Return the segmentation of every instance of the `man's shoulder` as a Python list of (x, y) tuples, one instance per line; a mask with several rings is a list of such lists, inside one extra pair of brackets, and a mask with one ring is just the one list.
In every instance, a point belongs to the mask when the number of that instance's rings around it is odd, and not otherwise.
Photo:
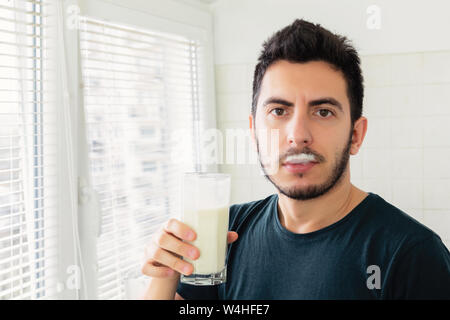
[(240, 203), (234, 204), (230, 206), (229, 215), (230, 213), (230, 226), (236, 226), (242, 223), (244, 219), (251, 215), (259, 214), (267, 210), (269, 210), (274, 203), (272, 202), (277, 200), (277, 194), (272, 194), (263, 199), (251, 201), (250, 202)]
[(397, 241), (403, 245), (412, 246), (425, 240), (434, 237), (440, 238), (434, 231), (417, 220), (405, 211), (402, 209), (387, 201), (377, 194), (371, 193), (370, 194), (373, 199), (368, 211), (369, 215), (367, 220), (371, 226), (372, 230), (379, 236), (381, 235), (386, 240), (390, 240), (395, 243)]
[(377, 196), (370, 209), (368, 221), (374, 221), (369, 237), (371, 241), (369, 248), (379, 248), (375, 250), (382, 258), (378, 261), (385, 261), (384, 267), (386, 275), (386, 279), (382, 295), (385, 299), (448, 299), (450, 294), (448, 285), (450, 280), (450, 254), (438, 234), (411, 216), (401, 209)]

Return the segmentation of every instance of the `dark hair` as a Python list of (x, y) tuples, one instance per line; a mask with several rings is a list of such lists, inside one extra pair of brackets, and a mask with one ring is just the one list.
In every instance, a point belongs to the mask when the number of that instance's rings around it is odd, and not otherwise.
[(268, 67), (275, 62), (279, 60), (285, 60), (292, 62), (305, 63), (311, 61), (324, 61), (332, 65), (336, 70), (340, 70), (343, 74), (347, 84), (347, 94), (350, 103), (351, 117), (351, 125), (353, 126), (355, 121), (361, 117), (362, 111), (364, 89), (359, 56), (347, 38), (330, 32), (319, 24), (314, 24), (304, 20), (297, 19), (290, 25), (277, 32), (265, 41), (255, 69), (253, 83), (252, 114), (254, 118), (256, 114), (257, 102), (263, 77)]

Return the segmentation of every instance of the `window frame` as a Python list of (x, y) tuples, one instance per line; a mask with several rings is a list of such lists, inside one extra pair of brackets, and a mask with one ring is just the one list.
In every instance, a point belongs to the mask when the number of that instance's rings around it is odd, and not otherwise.
[[(76, 226), (73, 222), (76, 217), (76, 187), (73, 183), (76, 173), (71, 165), (72, 175), (68, 169), (71, 162), (75, 164), (74, 159), (69, 158), (74, 152), (68, 153), (66, 136), (66, 125), (60, 121), (64, 116), (64, 111), (53, 106), (58, 102), (52, 100), (44, 97), (53, 91), (57, 91), (54, 82), (46, 88), (43, 83), (52, 77), (46, 72), (54, 73), (56, 64), (46, 65), (49, 60), (46, 52), (44, 55), (44, 48), (49, 42), (54, 40), (54, 28), (50, 30), (50, 25), (56, 22), (58, 13), (55, 0), (49, 0), (31, 1), (21, 0), (20, 4), (31, 4), (34, 12), (39, 5), (40, 18), (39, 27), (36, 27), (36, 15), (31, 23), (33, 27), (33, 82), (31, 86), (34, 92), (31, 96), (33, 101), (30, 105), (33, 114), (30, 124), (31, 142), (24, 147), (29, 151), (26, 167), (30, 174), (25, 188), (34, 205), (26, 209), (26, 217), (37, 217), (51, 223), (56, 225), (55, 229), (45, 229), (39, 231), (45, 241), (49, 233), (57, 245), (52, 252), (44, 251), (42, 262), (45, 266), (45, 271), (50, 267), (49, 272), (40, 272), (44, 277), (42, 281), (34, 275), (30, 277), (35, 287), (31, 291), (32, 299), (75, 299), (79, 297), (77, 288), (71, 288), (67, 286), (73, 267), (80, 265), (77, 256), (76, 243), (73, 231)], [(49, 183), (43, 175), (44, 169), (48, 160), (45, 155), (46, 144), (45, 131), (50, 128), (52, 137), (50, 145), (55, 149), (51, 162), (55, 160), (55, 167), (50, 169), (56, 172), (55, 180), (50, 182), (51, 190), (44, 188)], [(37, 247), (46, 249), (48, 242), (33, 238), (28, 241), (33, 241), (33, 256)], [(36, 226), (34, 219), (25, 221), (32, 231), (28, 232), (35, 236)], [(76, 123), (75, 112), (71, 109), (72, 113), (68, 118), (73, 129)], [(43, 296), (33, 296), (33, 292), (43, 288), (48, 288)], [(55, 200), (50, 210), (46, 212), (46, 205), (41, 205), (45, 201)], [(48, 114), (57, 122), (46, 123), (47, 115), (44, 120), (43, 114)], [(33, 258), (28, 267), (34, 272), (37, 263)], [(46, 259), (50, 254), (55, 264), (51, 264)], [(41, 37), (38, 46), (36, 36), (38, 32)], [(36, 206), (36, 197), (40, 204)], [(36, 62), (39, 55), (39, 66)], [(41, 20), (45, 13), (45, 21)], [(58, 49), (52, 50), (52, 55)], [(52, 197), (47, 200), (46, 195)], [(75, 87), (77, 81), (73, 81)], [(72, 94), (71, 99), (76, 98)], [(42, 39), (46, 39), (45, 44)], [(55, 236), (52, 232), (56, 232)]]
[[(119, 1), (112, 1), (106, 2), (99, 0), (79, 0), (80, 15), (140, 28), (184, 35), (199, 41), (204, 50), (204, 54), (201, 58), (204, 62), (204, 67), (197, 77), (200, 81), (199, 85), (202, 89), (200, 106), (204, 109), (199, 110), (203, 118), (196, 134), (207, 128), (216, 128), (214, 82), (214, 74), (212, 48), (212, 19), (211, 14), (190, 8), (185, 6), (164, 1), (150, 0), (145, 2), (147, 8), (142, 8), (142, 3), (133, 0), (128, 2), (126, 7)], [(97, 299), (98, 295), (97, 290), (96, 259), (96, 240), (101, 221), (97, 204), (91, 201), (81, 202), (78, 207), (79, 227), (84, 270), (84, 283), (89, 284), (81, 292), (81, 299)], [(85, 120), (82, 94), (81, 90), (76, 89), (78, 100), (77, 119), (78, 137), (77, 152), (78, 193), (87, 197), (95, 197), (90, 185), (88, 150), (85, 126), (83, 119)], [(193, 15), (184, 15), (184, 21), (167, 14), (170, 8), (183, 12), (187, 10), (194, 10)], [(79, 87), (83, 87), (82, 80), (80, 53), (75, 64), (78, 68), (77, 73)], [(217, 171), (217, 164), (210, 164), (198, 169), (212, 171)], [(164, 12), (159, 16), (149, 13), (148, 11), (159, 13)], [(78, 44), (70, 42), (77, 47), (76, 52), (78, 52)], [(92, 224), (93, 216), (96, 222)]]

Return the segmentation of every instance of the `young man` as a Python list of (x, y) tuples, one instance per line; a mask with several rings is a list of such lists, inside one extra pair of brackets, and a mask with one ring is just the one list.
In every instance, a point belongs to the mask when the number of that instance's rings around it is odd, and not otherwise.
[[(350, 183), (349, 156), (357, 154), (367, 130), (367, 119), (362, 117), (363, 83), (358, 54), (345, 37), (333, 34), (320, 26), (301, 20), (296, 21), (275, 34), (264, 44), (254, 75), (252, 112), (249, 118), (252, 135), (265, 176), (278, 189), (277, 193), (262, 200), (230, 206), (230, 227), (227, 260), (227, 283), (216, 286), (193, 286), (179, 283), (179, 275), (193, 273), (192, 265), (180, 259), (183, 256), (196, 259), (199, 255), (198, 249), (182, 241), (195, 238), (195, 232), (173, 218), (154, 238), (149, 251), (149, 259), (141, 271), (152, 278), (146, 297), (150, 299), (170, 299), (174, 298), (197, 299), (450, 299), (450, 254), (438, 235), (373, 193), (361, 190)], [(263, 134), (278, 129), (278, 149), (271, 153)], [(262, 154), (269, 154), (263, 160)]]

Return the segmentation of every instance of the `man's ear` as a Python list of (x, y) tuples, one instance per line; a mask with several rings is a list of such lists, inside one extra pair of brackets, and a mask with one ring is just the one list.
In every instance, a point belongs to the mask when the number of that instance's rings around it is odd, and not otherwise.
[(255, 132), (254, 123), (254, 119), (252, 115), (250, 113), (249, 118), (249, 124), (250, 134), (252, 141), (253, 148), (256, 153), (257, 150), (256, 143)]
[(352, 143), (350, 151), (351, 156), (352, 155), (356, 155), (358, 152), (364, 140), (364, 138), (366, 134), (368, 126), (368, 119), (362, 116), (355, 122), (352, 138)]

